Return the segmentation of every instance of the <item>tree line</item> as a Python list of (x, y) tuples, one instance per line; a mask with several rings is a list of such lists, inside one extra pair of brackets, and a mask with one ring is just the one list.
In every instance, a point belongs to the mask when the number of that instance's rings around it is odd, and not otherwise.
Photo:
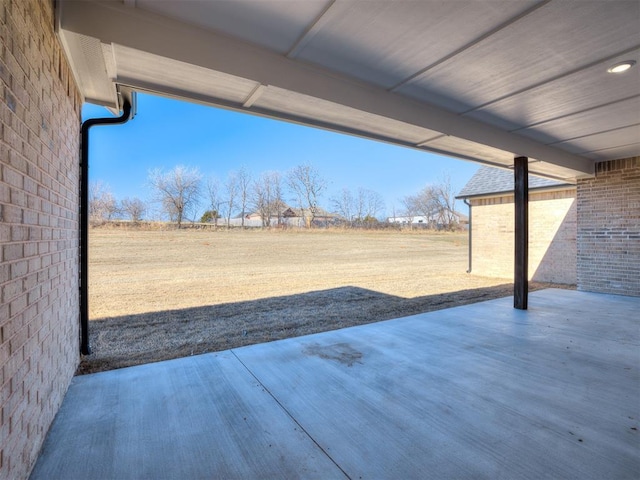
[(148, 210), (147, 203), (137, 197), (131, 198), (125, 198), (119, 201), (113, 195), (108, 185), (100, 181), (95, 182), (91, 182), (89, 186), (89, 220), (93, 223), (100, 223), (116, 219), (125, 218), (135, 222), (141, 222)]
[[(179, 165), (170, 170), (154, 169), (149, 171), (147, 183), (152, 193), (149, 203), (137, 197), (117, 200), (107, 185), (101, 182), (91, 182), (89, 194), (89, 211), (90, 221), (95, 224), (117, 219), (123, 219), (139, 222), (148, 217), (155, 208), (161, 217), (177, 224), (178, 228), (186, 221), (212, 223), (230, 226), (233, 220), (243, 228), (248, 214), (258, 214), (263, 227), (285, 224), (283, 216), (289, 206), (295, 208), (305, 227), (313, 227), (316, 223), (316, 219), (331, 212), (337, 224), (355, 227), (374, 227), (380, 223), (380, 215), (385, 212), (385, 203), (381, 193), (362, 188), (353, 191), (345, 187), (328, 200), (330, 206), (327, 210), (320, 205), (329, 183), (312, 164), (301, 164), (284, 173), (276, 171), (265, 171), (254, 177), (245, 167), (229, 172), (223, 181), (214, 176), (205, 177), (198, 168)], [(407, 219), (419, 215), (437, 219), (437, 224), (449, 227), (454, 223), (454, 199), (449, 179), (445, 178), (440, 184), (428, 186), (416, 194), (402, 198), (403, 212)]]
[(428, 227), (452, 230), (458, 227), (458, 219), (455, 207), (455, 197), (449, 176), (444, 176), (438, 183), (425, 186), (425, 187), (415, 194), (407, 196), (402, 199), (402, 204), (404, 208), (402, 213), (408, 223), (413, 224), (414, 218), (419, 217), (426, 222)]

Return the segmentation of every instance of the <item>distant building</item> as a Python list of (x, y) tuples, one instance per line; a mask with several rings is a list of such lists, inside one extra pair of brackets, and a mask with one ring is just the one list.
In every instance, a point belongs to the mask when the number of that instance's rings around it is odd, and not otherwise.
[[(442, 224), (441, 215), (435, 214), (435, 213), (427, 217), (427, 216), (422, 215), (409, 216), (403, 215), (394, 216), (386, 218), (388, 223), (392, 223), (405, 225), (428, 226), (434, 228), (442, 228), (445, 226)], [(446, 215), (453, 220), (453, 222), (464, 227), (468, 222), (468, 217), (460, 212), (454, 211), (450, 215)]]
[(260, 228), (265, 226), (274, 227), (297, 227), (302, 228), (308, 226), (312, 217), (314, 226), (327, 226), (339, 223), (341, 219), (340, 215), (333, 214), (317, 206), (313, 213), (308, 209), (297, 209), (284, 204), (279, 209), (274, 208), (269, 219), (267, 226), (260, 212), (256, 211), (250, 213), (246, 215), (243, 222), (241, 216), (232, 218), (229, 223), (232, 226), (239, 226), (243, 225), (250, 228)]

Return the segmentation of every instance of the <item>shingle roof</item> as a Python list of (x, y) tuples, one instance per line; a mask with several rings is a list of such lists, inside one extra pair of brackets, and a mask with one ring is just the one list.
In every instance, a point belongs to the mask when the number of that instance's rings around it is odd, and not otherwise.
[[(459, 193), (456, 198), (465, 198), (482, 195), (510, 192), (514, 191), (514, 175), (512, 171), (485, 166), (481, 166), (480, 168)], [(529, 175), (529, 189), (569, 186), (570, 184), (533, 175)]]

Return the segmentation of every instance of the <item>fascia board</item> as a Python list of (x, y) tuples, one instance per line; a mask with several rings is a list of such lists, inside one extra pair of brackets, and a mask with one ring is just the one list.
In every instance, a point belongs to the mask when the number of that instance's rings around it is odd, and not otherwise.
[[(455, 196), (455, 199), (461, 199), (459, 200), (467, 199), (474, 200), (512, 195), (514, 194), (514, 190), (500, 190), (502, 191), (489, 192), (478, 194)], [(541, 193), (555, 191), (561, 191), (576, 190), (577, 186), (574, 184), (567, 183), (565, 184), (550, 186), (529, 188), (529, 193)]]

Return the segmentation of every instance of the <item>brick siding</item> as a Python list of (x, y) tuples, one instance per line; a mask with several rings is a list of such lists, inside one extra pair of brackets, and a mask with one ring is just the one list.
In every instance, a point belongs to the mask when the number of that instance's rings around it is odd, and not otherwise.
[[(566, 189), (542, 192), (530, 192), (529, 211), (529, 280), (565, 284), (576, 284), (576, 213), (575, 188)], [(477, 275), (502, 278), (514, 281), (514, 197), (512, 193), (504, 195), (471, 200), (472, 208), (472, 273)]]
[(578, 212), (577, 250), (578, 262), (578, 288), (585, 291), (640, 296), (640, 157), (597, 163), (595, 178), (580, 180), (577, 188)]
[(0, 0), (0, 227), (0, 478), (15, 479), (26, 478), (35, 462), (44, 437), (60, 405), (78, 363), (78, 191), (79, 173), (78, 160), (80, 111), (81, 101), (67, 63), (54, 34), (53, 0)]

